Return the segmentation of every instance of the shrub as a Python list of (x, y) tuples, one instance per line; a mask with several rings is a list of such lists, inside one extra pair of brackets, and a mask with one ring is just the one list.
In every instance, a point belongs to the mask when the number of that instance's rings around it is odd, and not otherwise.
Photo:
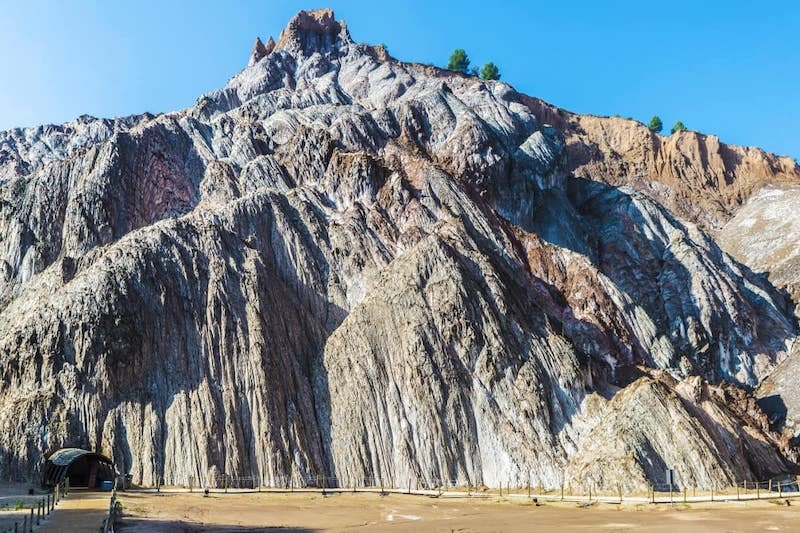
[(683, 121), (678, 120), (672, 128), (671, 131), (672, 135), (673, 134), (679, 131), (684, 131), (687, 129), (683, 123), (681, 122)]
[(660, 118), (655, 114), (650, 121), (648, 126), (650, 130), (656, 133), (660, 133), (663, 129), (663, 124)]
[(468, 74), (470, 62), (467, 54), (464, 49), (459, 48), (453, 51), (448, 62), (447, 69), (453, 71)]
[(499, 69), (493, 62), (487, 62), (480, 70), (480, 77), (485, 80), (499, 80), (501, 76)]

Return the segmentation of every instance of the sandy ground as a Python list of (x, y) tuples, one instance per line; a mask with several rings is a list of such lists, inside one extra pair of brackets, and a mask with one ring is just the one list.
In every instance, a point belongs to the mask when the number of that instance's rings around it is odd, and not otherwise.
[[(47, 493), (39, 487), (28, 484), (6, 484), (0, 487), (0, 532), (13, 531), (15, 522), (19, 524), (20, 532), (23, 521), (26, 517), (30, 519), (30, 508), (39, 504), (40, 500), (47, 497)], [(28, 494), (29, 489), (33, 490), (33, 495)]]
[(51, 515), (44, 521), (40, 527), (33, 530), (37, 533), (41, 532), (54, 533), (80, 533), (89, 532), (96, 533), (102, 524), (109, 507), (110, 492), (93, 492), (77, 490), (73, 490), (68, 497), (62, 500)]
[[(798, 531), (800, 527), (800, 501), (794, 500), (789, 507), (766, 501), (724, 502), (685, 505), (615, 504), (597, 504), (590, 506), (561, 503), (549, 503), (536, 506), (494, 498), (480, 499), (433, 498), (422, 496), (338, 493), (324, 498), (319, 494), (214, 494), (204, 498), (202, 494), (159, 494), (119, 493), (125, 510), (120, 530), (126, 533), (164, 531), (184, 532), (207, 531), (225, 532), (276, 531), (301, 532), (324, 531), (407, 532), (426, 531), (441, 532), (552, 531), (642, 531), (665, 532), (702, 531), (709, 532)], [(97, 531), (108, 501), (106, 493), (98, 499), (75, 499), (64, 505), (41, 531)], [(80, 525), (80, 516), (86, 512), (94, 514)]]

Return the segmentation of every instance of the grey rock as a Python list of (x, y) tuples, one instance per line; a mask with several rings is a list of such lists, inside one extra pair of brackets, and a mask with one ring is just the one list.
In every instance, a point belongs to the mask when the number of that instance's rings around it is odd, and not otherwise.
[[(356, 43), (330, 10), (298, 13), (273, 47), (257, 43), (248, 67), (183, 112), (108, 121), (83, 119), (62, 127), (3, 132), (0, 173), (0, 476), (23, 477), (35, 474), (46, 451), (65, 445), (85, 446), (105, 452), (138, 483), (210, 481), (215, 475), (256, 476), (273, 485), (325, 475), (345, 484), (475, 483), (536, 483), (551, 487), (569, 481), (640, 487), (657, 477), (655, 465), (671, 463), (688, 482), (706, 485), (780, 474), (790, 469), (795, 453), (768, 425), (743, 388), (755, 386), (784, 359), (798, 332), (794, 317), (777, 289), (721, 251), (712, 238), (641, 192), (575, 176), (568, 137), (540, 120), (530, 99), (506, 85), (394, 60), (378, 48)], [(725, 388), (726, 394), (685, 393)], [(676, 440), (664, 442), (675, 421)]]

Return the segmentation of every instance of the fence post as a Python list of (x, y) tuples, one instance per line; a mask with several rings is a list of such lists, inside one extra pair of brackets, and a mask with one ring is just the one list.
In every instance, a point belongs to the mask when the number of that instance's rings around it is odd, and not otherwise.
[(654, 504), (655, 502), (655, 494), (654, 487), (651, 483), (650, 487), (651, 497), (651, 503)]
[(778, 481), (778, 489), (779, 497), (782, 497), (782, 482), (780, 481)]
[[(408, 485), (408, 494), (411, 494), (411, 478), (409, 478)], [(468, 493), (469, 491), (469, 481), (468, 483)]]
[(714, 499), (714, 488), (712, 484), (711, 489), (711, 500), (713, 503)]
[(531, 497), (531, 488), (530, 469), (528, 472), (527, 489), (527, 494), (529, 500)]
[(768, 491), (771, 492), (772, 492), (772, 479), (769, 479), (768, 484)]
[(684, 503), (687, 503), (687, 489), (685, 485), (684, 484), (683, 491), (683, 499)]
[(561, 501), (565, 500), (564, 499), (564, 484), (562, 479), (561, 488)]
[(32, 505), (31, 510), (29, 525), (28, 531), (30, 532), (33, 530), (34, 514), (34, 509)]
[(757, 499), (760, 499), (760, 482), (758, 482), (756, 483)]
[(738, 484), (738, 482), (736, 482), (736, 489), (737, 501), (740, 500), (740, 492)]
[(27, 514), (24, 516), (23, 523), (22, 533), (28, 533), (28, 519)]
[(622, 490), (621, 485), (620, 483), (617, 483), (617, 488), (619, 500), (620, 505), (623, 501)]

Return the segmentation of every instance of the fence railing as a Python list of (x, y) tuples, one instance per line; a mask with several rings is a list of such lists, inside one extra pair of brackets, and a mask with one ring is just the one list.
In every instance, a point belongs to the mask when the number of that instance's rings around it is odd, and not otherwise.
[(10, 523), (0, 530), (3, 533), (28, 533), (32, 532), (45, 521), (56, 508), (63, 498), (67, 496), (69, 492), (68, 482), (63, 482), (54, 487), (43, 496), (38, 497), (32, 502), (27, 505), (20, 503), (20, 507), (17, 511), (22, 511), (22, 517), (17, 517), (13, 522), (13, 528)]
[(756, 481), (745, 480), (726, 487), (701, 488), (689, 485), (669, 484), (652, 484), (645, 488), (636, 490), (625, 489), (619, 484), (613, 487), (599, 487), (592, 483), (570, 483), (548, 488), (539, 485), (500, 482), (494, 487), (467, 483), (457, 480), (420, 479), (410, 478), (403, 482), (385, 482), (379, 477), (360, 477), (348, 479), (328, 476), (272, 476), (267, 478), (221, 474), (199, 482), (190, 477), (187, 484), (173, 484), (165, 485), (162, 478), (158, 478), (154, 487), (136, 487), (141, 490), (155, 491), (185, 491), (192, 492), (197, 489), (213, 492), (293, 492), (297, 491), (344, 492), (376, 492), (475, 497), (523, 497), (547, 500), (657, 503), (668, 503), (778, 498), (786, 496), (800, 496), (797, 478)]
[(115, 480), (110, 498), (109, 509), (104, 518), (103, 523), (100, 529), (102, 533), (113, 533), (115, 530), (117, 516), (120, 514), (120, 504), (117, 499), (117, 480)]

